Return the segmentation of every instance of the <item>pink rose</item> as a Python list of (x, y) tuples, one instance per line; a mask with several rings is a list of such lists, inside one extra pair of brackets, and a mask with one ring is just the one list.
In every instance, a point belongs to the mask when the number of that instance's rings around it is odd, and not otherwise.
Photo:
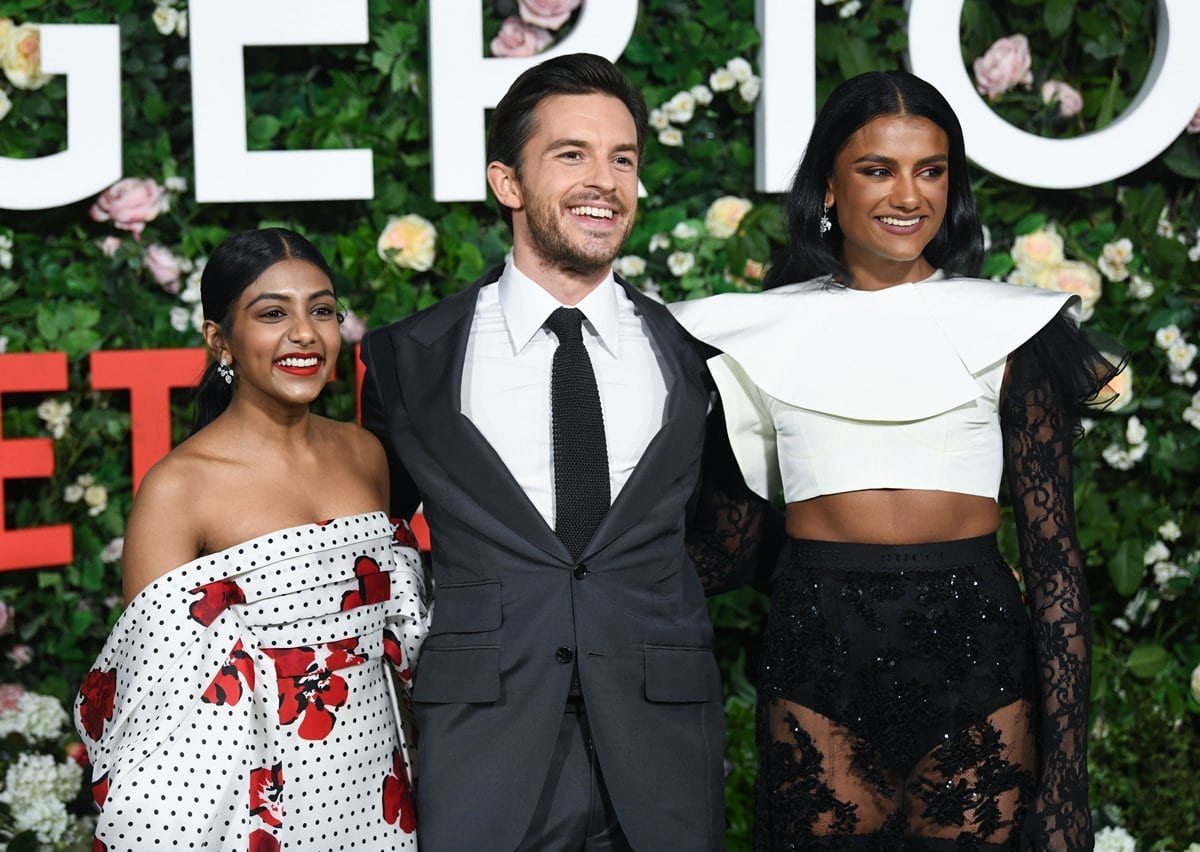
[(20, 669), (32, 662), (34, 658), (34, 651), (28, 644), (19, 644), (10, 649), (7, 656), (15, 668)]
[(1185, 129), (1188, 134), (1200, 134), (1200, 108), (1197, 109), (1191, 120)]
[(1042, 101), (1047, 104), (1053, 101), (1057, 101), (1059, 105), (1059, 114), (1066, 119), (1079, 114), (1083, 104), (1083, 99), (1080, 92), (1064, 82), (1055, 80), (1048, 80), (1042, 85), (1041, 92)]
[(582, 0), (518, 0), (519, 13), (521, 18), (529, 24), (552, 30), (557, 30), (568, 20), (574, 10), (581, 6)]
[(158, 284), (167, 292), (173, 295), (180, 292), (180, 280), (182, 272), (180, 264), (169, 248), (158, 244), (153, 244), (147, 248), (142, 264)]
[(15, 611), (5, 602), (0, 601), (0, 635), (4, 635), (12, 632), (15, 627)]
[(0, 712), (9, 712), (16, 711), (19, 707), (22, 696), (25, 694), (25, 690), (20, 685), (14, 684), (4, 684), (0, 686)]
[(131, 231), (136, 239), (140, 239), (145, 223), (151, 221), (167, 209), (169, 201), (165, 190), (151, 178), (123, 178), (103, 192), (88, 211), (92, 219), (99, 222), (110, 221), (119, 229)]
[(342, 338), (346, 343), (351, 345), (359, 343), (367, 330), (367, 321), (359, 317), (349, 310), (346, 310), (340, 328)]
[(553, 35), (546, 30), (529, 24), (517, 17), (512, 16), (505, 19), (498, 34), (492, 41), (490, 47), (492, 55), (500, 57), (526, 57), (542, 52), (553, 40)]
[(997, 40), (982, 57), (977, 58), (973, 64), (977, 90), (991, 99), (1021, 84), (1028, 86), (1032, 85), (1031, 62), (1028, 41), (1024, 35), (1018, 34)]
[(101, 240), (98, 244), (103, 254), (108, 257), (114, 257), (121, 246), (122, 241), (120, 237), (114, 235), (110, 235)]

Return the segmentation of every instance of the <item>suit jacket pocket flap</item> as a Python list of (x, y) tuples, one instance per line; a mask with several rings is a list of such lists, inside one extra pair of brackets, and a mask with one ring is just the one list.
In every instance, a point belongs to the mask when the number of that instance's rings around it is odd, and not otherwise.
[(474, 646), (457, 648), (424, 648), (414, 685), (413, 700), (418, 702), (437, 703), (488, 703), (497, 701), (500, 695), (499, 646)]
[(472, 583), (441, 585), (435, 587), (431, 630), (432, 634), (455, 633), (472, 633), (499, 630), (502, 621), (500, 580), (487, 580)]
[(646, 645), (644, 649), (645, 669), (645, 692), (647, 700), (659, 702), (694, 702), (715, 701), (720, 699), (720, 677), (711, 649), (702, 647), (656, 646)]

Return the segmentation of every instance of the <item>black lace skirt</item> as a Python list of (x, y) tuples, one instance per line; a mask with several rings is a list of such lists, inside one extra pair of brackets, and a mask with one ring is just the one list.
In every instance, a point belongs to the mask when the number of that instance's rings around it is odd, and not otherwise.
[(1035, 691), (1031, 629), (1016, 577), (999, 554), (993, 535), (910, 547), (792, 540), (786, 572), (776, 583), (764, 642), (759, 682), (758, 737), (760, 753), (757, 799), (756, 849), (1016, 849), (1018, 830), (1035, 787), (1034, 707)]

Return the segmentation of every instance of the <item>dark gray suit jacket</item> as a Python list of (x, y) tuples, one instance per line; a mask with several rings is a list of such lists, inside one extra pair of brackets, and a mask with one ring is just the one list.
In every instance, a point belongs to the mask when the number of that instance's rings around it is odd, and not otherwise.
[(684, 548), (685, 508), (697, 483), (709, 396), (703, 359), (664, 307), (623, 284), (652, 332), (670, 380), (666, 420), (576, 564), (489, 444), (459, 409), (466, 344), (479, 288), (499, 276), (495, 269), (470, 288), (364, 338), (363, 423), (386, 445), (393, 474), (393, 510), (408, 517), (420, 498), (431, 529), (434, 594), (432, 625), (418, 663), (413, 696), (418, 733), (417, 806), (421, 847), (428, 852), (513, 850), (524, 836), (547, 774), (567, 695), (573, 660), (577, 662), (596, 750), (623, 831), (635, 850), (723, 850), (723, 719), (718, 669), (711, 651), (712, 633), (700, 584)]

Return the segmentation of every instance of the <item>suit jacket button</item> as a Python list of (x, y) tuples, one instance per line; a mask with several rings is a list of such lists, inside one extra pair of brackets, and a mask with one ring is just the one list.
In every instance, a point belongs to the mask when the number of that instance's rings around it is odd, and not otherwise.
[(571, 663), (574, 657), (574, 653), (571, 648), (564, 646), (558, 648), (555, 654), (555, 658), (559, 663), (564, 664)]
[(576, 580), (583, 580), (589, 573), (587, 566), (581, 563), (574, 568), (573, 574)]

